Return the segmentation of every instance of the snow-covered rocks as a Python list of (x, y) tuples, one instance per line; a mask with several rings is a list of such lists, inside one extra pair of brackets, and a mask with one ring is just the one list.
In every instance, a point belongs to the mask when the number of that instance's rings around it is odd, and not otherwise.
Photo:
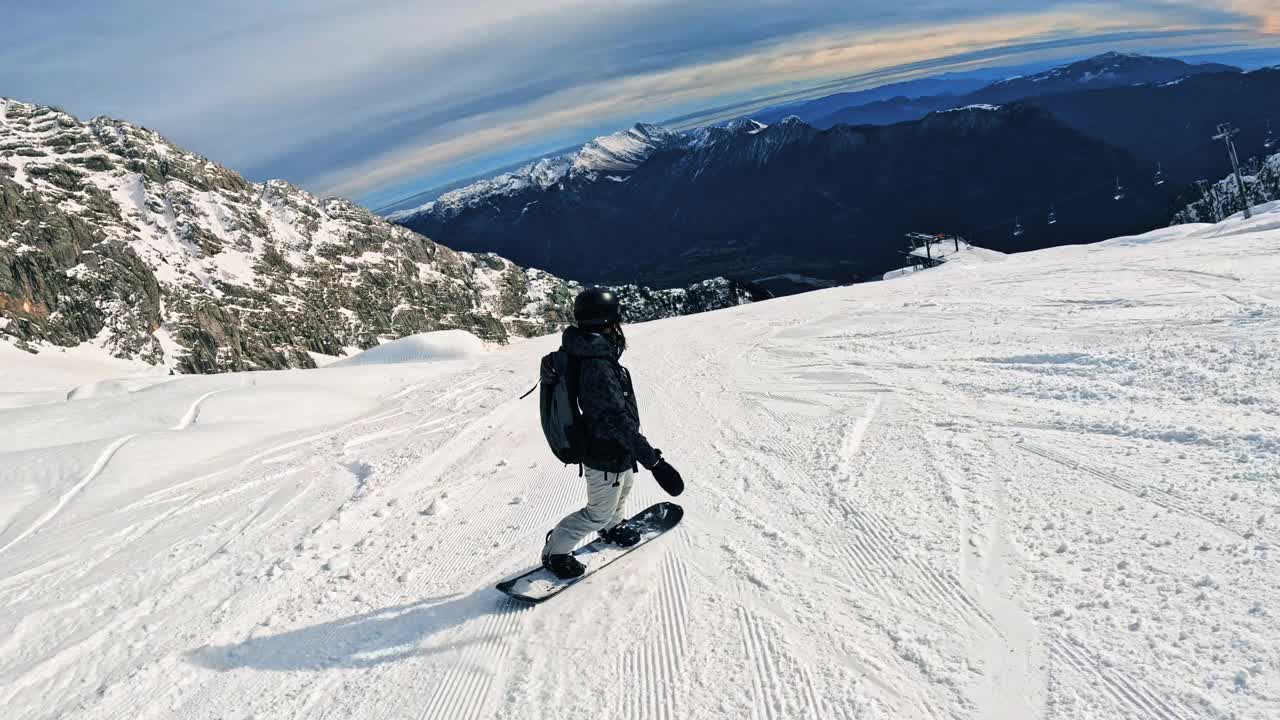
[[(1191, 203), (1177, 214), (1172, 221), (1173, 225), (1216, 222), (1240, 212), (1242, 208), (1239, 189), (1234, 175), (1228, 175), (1212, 184), (1201, 186), (1201, 198)], [(1280, 199), (1280, 152), (1264, 158), (1259, 162), (1243, 168), (1242, 178), (1250, 205), (1260, 205)]]
[(554, 331), (567, 316), (568, 284), (547, 274), (528, 271), (492, 254), (457, 253), (339, 198), (321, 199), (279, 180), (255, 184), (136, 125), (101, 117), (85, 123), (59, 110), (0, 98), (6, 111), (0, 126), (0, 204), (11, 209), (0, 220), (0, 295), (0, 339), (33, 350), (91, 342), (108, 355), (197, 372), (315, 366), (314, 356), (343, 356), (349, 347), (371, 348), (386, 339), (447, 328), (463, 328), (490, 341)]

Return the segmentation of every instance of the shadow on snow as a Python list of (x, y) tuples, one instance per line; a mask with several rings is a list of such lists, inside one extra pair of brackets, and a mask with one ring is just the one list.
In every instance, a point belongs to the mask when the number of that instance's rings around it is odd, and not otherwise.
[(489, 615), (518, 613), (530, 608), (508, 598), (499, 596), (489, 587), (466, 595), (456, 594), (436, 597), (347, 617), (321, 624), (272, 635), (258, 636), (232, 645), (206, 646), (189, 651), (188, 658), (192, 663), (220, 671), (248, 668), (276, 671), (322, 670), (333, 668), (366, 668), (416, 657), (425, 657), (455, 650), (491, 639), (492, 635), (483, 635), (435, 647), (426, 644), (433, 636), (471, 620)]

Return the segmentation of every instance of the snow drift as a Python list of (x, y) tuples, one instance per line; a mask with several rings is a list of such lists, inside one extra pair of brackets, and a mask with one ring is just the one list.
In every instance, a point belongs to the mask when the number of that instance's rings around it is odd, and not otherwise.
[(481, 339), (464, 330), (447, 330), (418, 334), (387, 342), (353, 356), (330, 363), (327, 367), (331, 368), (409, 363), (416, 363), (473, 358), (485, 351), (485, 344)]

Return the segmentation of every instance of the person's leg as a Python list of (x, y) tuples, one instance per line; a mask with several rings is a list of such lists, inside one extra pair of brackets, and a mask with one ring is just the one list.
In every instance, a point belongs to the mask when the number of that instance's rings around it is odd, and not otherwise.
[(629, 469), (619, 474), (619, 479), (620, 485), (615, 508), (605, 528), (611, 528), (617, 525), (627, 518), (625, 511), (625, 504), (632, 488), (634, 477), (634, 472)]
[(543, 551), (543, 559), (549, 555), (569, 553), (587, 535), (604, 527), (610, 522), (620, 504), (618, 498), (623, 486), (619, 473), (609, 473), (585, 467), (584, 472), (587, 488), (587, 503), (585, 507), (563, 518), (549, 535)]

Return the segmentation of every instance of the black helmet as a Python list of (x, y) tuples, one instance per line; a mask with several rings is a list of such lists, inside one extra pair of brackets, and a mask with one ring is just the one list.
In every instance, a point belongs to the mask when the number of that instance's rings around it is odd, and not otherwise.
[(621, 306), (616, 294), (610, 289), (599, 287), (591, 287), (585, 289), (578, 294), (574, 302), (574, 316), (577, 326), (584, 329), (599, 329), (608, 325), (621, 322)]

